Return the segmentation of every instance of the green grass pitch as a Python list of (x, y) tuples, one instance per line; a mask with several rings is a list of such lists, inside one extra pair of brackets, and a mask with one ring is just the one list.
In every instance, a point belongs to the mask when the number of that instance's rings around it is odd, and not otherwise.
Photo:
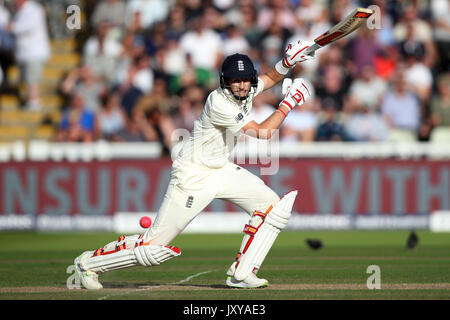
[[(232, 289), (225, 287), (225, 272), (233, 260), (242, 240), (242, 234), (182, 234), (172, 243), (181, 249), (182, 255), (159, 266), (149, 268), (137, 267), (110, 272), (99, 276), (105, 289), (97, 291), (67, 288), (67, 280), (71, 276), (70, 267), (75, 257), (85, 250), (93, 250), (118, 238), (116, 233), (60, 233), (0, 232), (0, 300), (36, 300), (40, 299), (87, 300), (145, 299), (156, 300), (238, 300), (345, 299), (450, 299), (450, 234), (418, 231), (419, 245), (413, 250), (406, 250), (407, 231), (285, 231), (280, 234), (264, 263), (258, 275), (269, 280), (269, 287), (260, 289)], [(366, 285), (369, 274), (366, 269), (371, 265), (379, 266), (381, 274), (381, 289), (369, 290)], [(310, 249), (305, 242), (305, 238), (317, 238), (323, 241), (325, 247), (316, 251)]]

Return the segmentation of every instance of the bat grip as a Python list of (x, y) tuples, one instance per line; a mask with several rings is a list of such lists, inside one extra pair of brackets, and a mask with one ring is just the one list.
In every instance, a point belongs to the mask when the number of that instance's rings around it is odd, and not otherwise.
[(321, 46), (316, 43), (314, 43), (314, 44), (307, 48), (304, 53), (305, 55), (309, 55), (319, 49), (323, 47)]

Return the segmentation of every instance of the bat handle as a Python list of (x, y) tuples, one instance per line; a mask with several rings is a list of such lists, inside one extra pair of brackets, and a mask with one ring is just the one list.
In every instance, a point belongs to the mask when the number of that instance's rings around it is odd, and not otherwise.
[(304, 53), (306, 54), (304, 55), (309, 55), (319, 49), (323, 47), (321, 46), (316, 43), (314, 43), (314, 44), (307, 48)]

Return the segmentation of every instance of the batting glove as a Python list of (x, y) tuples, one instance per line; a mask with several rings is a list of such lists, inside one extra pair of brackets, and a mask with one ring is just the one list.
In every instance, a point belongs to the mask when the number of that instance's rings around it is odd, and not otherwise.
[(297, 63), (312, 59), (314, 58), (314, 52), (309, 55), (304, 54), (305, 50), (309, 47), (315, 43), (311, 41), (295, 41), (297, 42), (292, 42), (288, 44), (285, 51), (285, 55), (282, 60), (279, 61), (275, 66), (277, 72), (284, 75), (287, 74), (290, 68), (294, 67)]
[(310, 83), (306, 81), (302, 78), (298, 78), (293, 81), (293, 83), (287, 88), (287, 92), (284, 98), (280, 103), (279, 106), (285, 105), (290, 111), (297, 105), (299, 106), (305, 103), (312, 95), (313, 89)]

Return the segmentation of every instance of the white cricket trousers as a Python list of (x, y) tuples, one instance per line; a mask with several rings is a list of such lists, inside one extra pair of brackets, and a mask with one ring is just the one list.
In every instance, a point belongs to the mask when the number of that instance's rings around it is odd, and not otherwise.
[[(279, 196), (258, 177), (247, 170), (229, 161), (223, 168), (213, 169), (203, 167), (185, 166), (181, 169), (173, 167), (169, 184), (162, 203), (154, 222), (144, 235), (144, 240), (156, 245), (169, 245), (175, 237), (183, 231), (191, 221), (215, 199), (227, 200), (240, 207), (251, 216), (254, 211), (266, 212), (269, 207), (274, 205), (280, 200)], [(223, 223), (227, 223), (226, 219)]]

